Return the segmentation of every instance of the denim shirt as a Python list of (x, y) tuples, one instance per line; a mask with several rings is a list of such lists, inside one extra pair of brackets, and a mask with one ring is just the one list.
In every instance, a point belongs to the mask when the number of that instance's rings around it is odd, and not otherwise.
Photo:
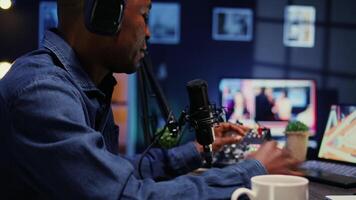
[[(187, 173), (201, 166), (200, 156), (193, 143), (189, 143), (169, 150), (157, 149), (152, 149), (145, 158), (141, 167), (144, 175), (144, 180), (137, 177), (137, 161), (139, 156), (128, 158), (118, 154), (118, 130), (114, 123), (110, 103), (113, 86), (117, 83), (110, 74), (98, 87), (92, 82), (78, 60), (74, 51), (54, 29), (46, 32), (42, 47), (16, 60), (10, 70), (0, 82), (0, 169), (1, 199), (17, 199), (21, 198), (32, 199), (116, 199), (228, 199), (236, 187), (249, 187), (251, 176), (267, 173), (264, 168), (257, 160), (247, 160), (241, 163), (220, 169), (213, 168), (198, 176)], [(177, 177), (167, 181), (154, 181), (158, 177), (173, 176)]]

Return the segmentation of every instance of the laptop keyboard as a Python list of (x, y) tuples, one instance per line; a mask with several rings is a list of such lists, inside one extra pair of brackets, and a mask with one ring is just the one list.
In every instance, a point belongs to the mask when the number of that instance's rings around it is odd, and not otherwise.
[(340, 164), (335, 163), (323, 162), (324, 161), (310, 160), (312, 161), (307, 161), (302, 164), (301, 168), (303, 169), (307, 169), (318, 170), (336, 174), (341, 175), (355, 177), (356, 179), (356, 167)]

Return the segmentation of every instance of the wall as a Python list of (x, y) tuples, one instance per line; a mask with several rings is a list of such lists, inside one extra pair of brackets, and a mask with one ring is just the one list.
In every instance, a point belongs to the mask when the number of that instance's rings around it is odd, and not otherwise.
[[(195, 78), (201, 78), (207, 80), (209, 84), (209, 94), (212, 102), (219, 103), (218, 83), (220, 78), (227, 77), (294, 78), (306, 78), (316, 80), (319, 93), (319, 105), (325, 105), (321, 109), (327, 109), (328, 103), (356, 103), (356, 93), (352, 92), (356, 87), (356, 57), (354, 53), (356, 49), (356, 18), (355, 14), (356, 2), (352, 0), (248, 0), (233, 1), (229, 0), (211, 1), (198, 0), (194, 1), (180, 1), (181, 7), (181, 42), (177, 45), (164, 45), (152, 44), (150, 48), (156, 70), (163, 65), (167, 66), (168, 77), (161, 82), (176, 115), (189, 104), (185, 86), (186, 82)], [(254, 9), (254, 33), (252, 42), (228, 42), (212, 40), (212, 10), (214, 6), (225, 7), (246, 7)], [(307, 5), (314, 6), (316, 10), (316, 27), (315, 44), (313, 48), (300, 48), (284, 47), (283, 40), (284, 9), (286, 5)], [(157, 2), (168, 2), (166, 1), (153, 1)]]
[[(215, 6), (228, 7), (232, 6), (242, 7), (255, 8), (255, 1), (248, 0), (232, 1), (212, 1), (197, 0), (193, 1), (181, 1), (181, 42), (177, 45), (166, 45), (150, 44), (150, 50), (155, 68), (157, 69), (161, 64), (166, 66), (168, 75), (167, 79), (161, 81), (163, 88), (174, 111), (177, 114), (188, 105), (188, 98), (185, 87), (186, 83), (190, 80), (198, 78), (208, 81), (210, 98), (212, 102), (219, 103), (219, 98), (218, 85), (220, 78), (228, 76), (229, 77), (237, 76), (250, 77), (252, 72), (253, 59), (254, 41), (250, 42), (231, 41), (216, 41), (212, 40), (211, 32), (212, 22), (212, 8)], [(168, 1), (159, 1), (163, 3)]]
[(12, 62), (19, 56), (33, 49), (37, 48), (38, 42), (38, 0), (32, 0), (30, 1), (17, 1), (15, 5), (9, 10), (4, 10), (0, 9), (0, 25), (1, 23), (0, 32), (0, 60), (6, 60)]

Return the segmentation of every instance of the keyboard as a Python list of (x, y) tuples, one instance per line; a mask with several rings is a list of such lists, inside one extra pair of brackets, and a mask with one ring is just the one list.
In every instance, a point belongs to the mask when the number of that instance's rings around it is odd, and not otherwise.
[(315, 160), (311, 160), (303, 163), (301, 167), (302, 169), (315, 170), (331, 173), (340, 175), (352, 177), (356, 178), (356, 167), (335, 163), (326, 162), (322, 161)]

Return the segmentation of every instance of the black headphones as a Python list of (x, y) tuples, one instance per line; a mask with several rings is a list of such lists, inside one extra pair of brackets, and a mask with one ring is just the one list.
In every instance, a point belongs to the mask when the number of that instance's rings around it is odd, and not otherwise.
[(88, 30), (94, 33), (104, 35), (116, 35), (119, 30), (122, 22), (125, 5), (125, 0), (85, 0), (85, 24)]

